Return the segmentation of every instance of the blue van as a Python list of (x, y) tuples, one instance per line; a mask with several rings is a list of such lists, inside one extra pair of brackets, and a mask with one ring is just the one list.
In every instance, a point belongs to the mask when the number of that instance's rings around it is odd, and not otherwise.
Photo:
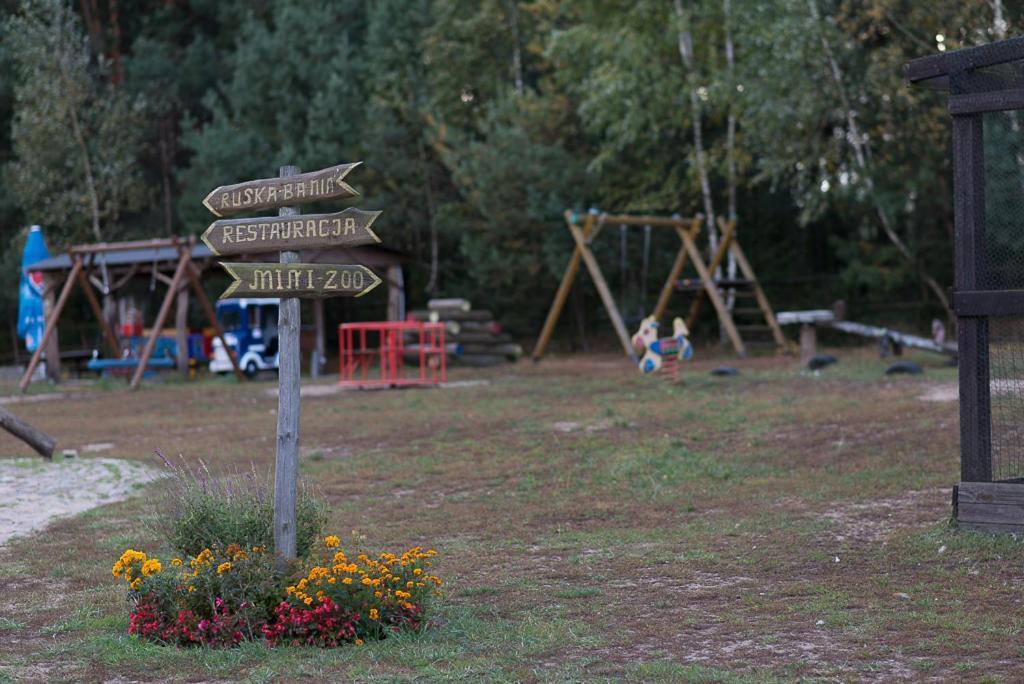
[[(238, 360), (239, 366), (248, 377), (253, 377), (263, 370), (277, 370), (279, 366), (278, 349), (278, 316), (279, 298), (238, 298), (218, 301), (216, 308), (217, 319), (225, 334), (225, 340)], [(212, 358), (209, 365), (210, 372), (221, 374), (232, 371), (232, 364), (218, 337), (212, 339)]]

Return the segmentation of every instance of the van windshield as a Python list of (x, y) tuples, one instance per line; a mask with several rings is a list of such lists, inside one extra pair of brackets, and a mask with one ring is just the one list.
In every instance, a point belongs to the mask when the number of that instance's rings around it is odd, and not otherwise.
[(222, 327), (226, 330), (232, 330), (240, 328), (241, 316), (241, 311), (237, 308), (231, 308), (229, 309), (222, 309), (218, 311), (218, 318)]

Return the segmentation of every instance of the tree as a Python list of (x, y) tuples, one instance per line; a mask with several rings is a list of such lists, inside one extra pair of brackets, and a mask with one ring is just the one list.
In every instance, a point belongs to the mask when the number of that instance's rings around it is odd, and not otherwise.
[(64, 0), (24, 0), (20, 12), (5, 24), (5, 38), (16, 66), (17, 77), (12, 128), (13, 158), (4, 171), (19, 206), (28, 220), (47, 225), (57, 238), (71, 241), (89, 238), (100, 241), (117, 237), (121, 229), (121, 216), (144, 205), (148, 194), (137, 163), (145, 119), (145, 101), (131, 97), (102, 78), (106, 67), (102, 60), (94, 60), (79, 21)]

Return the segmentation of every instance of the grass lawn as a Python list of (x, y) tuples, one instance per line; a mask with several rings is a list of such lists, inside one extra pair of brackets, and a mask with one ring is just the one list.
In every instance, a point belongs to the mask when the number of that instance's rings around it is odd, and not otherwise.
[[(128, 637), (123, 585), (110, 575), (111, 564), (125, 547), (159, 550), (160, 541), (144, 530), (151, 500), (144, 495), (64, 520), (0, 549), (0, 680), (388, 680), (403, 679), (740, 681), (921, 678), (1017, 681), (1024, 677), (1021, 598), (1023, 547), (1017, 540), (960, 533), (949, 527), (951, 487), (959, 478), (957, 403), (920, 400), (920, 395), (957, 379), (935, 356), (912, 356), (927, 367), (925, 376), (884, 377), (885, 364), (866, 350), (842, 352), (842, 362), (817, 376), (801, 373), (793, 358), (739, 361), (740, 377), (713, 379), (707, 359), (688, 367), (680, 385), (644, 376), (616, 356), (578, 357), (483, 371), (456, 371), (451, 379), (485, 378), (488, 382), (443, 389), (339, 393), (302, 399), (302, 471), (332, 506), (330, 529), (345, 537), (357, 529), (370, 549), (399, 551), (419, 543), (439, 550), (437, 571), (448, 583), (432, 629), (420, 635), (328, 651), (264, 648), (256, 644), (228, 651), (166, 649)], [(16, 404), (12, 410), (58, 437), (64, 448), (108, 441), (116, 446), (101, 455), (151, 461), (154, 447), (220, 468), (272, 468), (275, 433), (275, 382), (155, 382), (132, 394), (111, 383), (69, 389), (63, 398)], [(25, 447), (3, 435), (0, 454), (27, 455)]]

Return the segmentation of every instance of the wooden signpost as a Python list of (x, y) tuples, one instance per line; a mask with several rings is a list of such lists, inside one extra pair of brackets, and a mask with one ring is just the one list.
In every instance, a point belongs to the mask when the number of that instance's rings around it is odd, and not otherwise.
[(217, 217), (274, 208), (278, 208), (279, 217), (224, 219), (211, 224), (201, 238), (216, 256), (280, 251), (280, 263), (220, 263), (234, 280), (221, 297), (280, 296), (278, 329), (279, 397), (274, 496), (274, 543), (281, 565), (297, 556), (296, 521), (300, 401), (300, 366), (299, 343), (300, 313), (298, 298), (320, 298), (336, 296), (360, 297), (379, 285), (382, 280), (365, 266), (298, 263), (298, 250), (379, 243), (381, 239), (369, 228), (381, 212), (366, 212), (351, 208), (335, 213), (300, 216), (298, 204), (353, 197), (359, 194), (343, 180), (358, 162), (302, 174), (294, 166), (282, 166), (278, 178), (262, 179), (216, 188), (203, 202)]
[(203, 241), (215, 256), (230, 254), (263, 253), (270, 251), (295, 250), (328, 246), (355, 246), (378, 243), (381, 239), (369, 228), (381, 212), (364, 212), (352, 207), (332, 214), (314, 214), (296, 217), (225, 219), (216, 221), (209, 226), (202, 236)]
[(283, 264), (234, 263), (221, 262), (221, 266), (235, 279), (221, 297), (265, 297), (284, 296), (304, 298), (322, 298), (334, 296), (363, 296), (382, 282), (370, 269), (360, 265), (334, 265), (299, 263)]
[(203, 204), (217, 217), (334, 199), (343, 199), (358, 196), (357, 192), (343, 180), (351, 170), (358, 166), (359, 162), (334, 166), (315, 172), (255, 180), (216, 188), (204, 199)]

